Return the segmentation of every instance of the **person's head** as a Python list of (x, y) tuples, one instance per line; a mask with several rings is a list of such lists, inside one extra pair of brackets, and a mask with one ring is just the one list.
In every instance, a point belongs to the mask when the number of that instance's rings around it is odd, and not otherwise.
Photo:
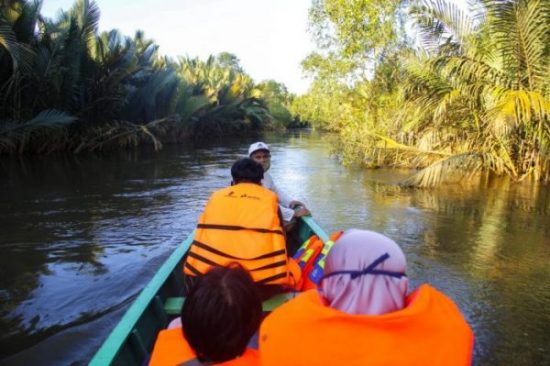
[(231, 360), (243, 354), (250, 339), (260, 325), (262, 314), (262, 307), (255, 283), (247, 271), (237, 263), (225, 267), (215, 267), (200, 278), (190, 290), (182, 308), (181, 316), (183, 333), (189, 344), (196, 354), (199, 361), (217, 363)]
[(270, 151), (268, 145), (263, 142), (257, 142), (250, 145), (248, 152), (249, 157), (255, 161), (261, 164), (264, 170), (267, 171), (270, 167), (271, 160), (271, 156)]
[(391, 239), (383, 235), (372, 231), (352, 229), (346, 231), (336, 242), (326, 257), (324, 272), (320, 287), (324, 297), (328, 300), (330, 306), (351, 314), (379, 315), (399, 310), (404, 307), (408, 288), (408, 279), (405, 274), (406, 270), (406, 260), (404, 254), (398, 245)]
[(233, 180), (233, 184), (244, 183), (251, 183), (260, 184), (264, 176), (264, 171), (261, 165), (253, 160), (249, 158), (244, 158), (236, 161), (231, 168), (231, 173)]

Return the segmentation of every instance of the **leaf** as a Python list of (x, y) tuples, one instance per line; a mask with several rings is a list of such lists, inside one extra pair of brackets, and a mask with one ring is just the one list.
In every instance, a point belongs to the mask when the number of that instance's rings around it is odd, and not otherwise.
[(77, 121), (76, 117), (70, 115), (64, 112), (53, 110), (44, 110), (32, 119), (26, 122), (13, 125), (13, 126), (0, 130), (0, 135), (6, 135), (10, 133), (23, 131), (27, 133), (40, 128), (62, 128)]
[(203, 95), (198, 96), (192, 96), (186, 99), (182, 104), (178, 111), (183, 121), (188, 121), (195, 113), (211, 104), (209, 98)]

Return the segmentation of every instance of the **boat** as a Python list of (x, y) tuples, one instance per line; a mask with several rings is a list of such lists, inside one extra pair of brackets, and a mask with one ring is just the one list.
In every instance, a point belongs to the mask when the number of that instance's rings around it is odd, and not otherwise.
[[(153, 348), (158, 332), (166, 327), (172, 318), (179, 316), (184, 299), (178, 295), (183, 285), (184, 274), (182, 270), (184, 257), (194, 238), (194, 231), (170, 256), (163, 264), (151, 280), (144, 288), (103, 343), (90, 362), (89, 366), (104, 366), (108, 365), (121, 366), (141, 366), (147, 363)], [(300, 242), (304, 242), (313, 235), (317, 235), (324, 243), (330, 239), (321, 227), (309, 215), (299, 220), (297, 229)], [(280, 294), (268, 300), (263, 303), (263, 310), (269, 312), (289, 299), (292, 295), (286, 294)]]

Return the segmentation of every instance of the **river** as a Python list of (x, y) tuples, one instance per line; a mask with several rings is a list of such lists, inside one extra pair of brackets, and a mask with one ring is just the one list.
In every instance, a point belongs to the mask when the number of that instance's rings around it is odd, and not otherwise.
[[(201, 148), (171, 145), (156, 154), (146, 148), (97, 156), (0, 158), (0, 365), (82, 365), (89, 360), (137, 294), (171, 252), (191, 231), (211, 191), (229, 184), (229, 166), (245, 153), (250, 139), (238, 139)], [(400, 189), (395, 185), (410, 172), (391, 170), (366, 170), (342, 167), (330, 154), (331, 138), (306, 132), (298, 132), (283, 136), (266, 136), (267, 142), (272, 143), (272, 174), (278, 185), (307, 204), (319, 224), (328, 231), (357, 227), (382, 232), (400, 244), (408, 258), (408, 274), (414, 288), (425, 281), (440, 289), (454, 299), (473, 328), (476, 337), (474, 365), (550, 365), (550, 187), (512, 184), (503, 179), (491, 181), (486, 188), (449, 186), (431, 190)]]

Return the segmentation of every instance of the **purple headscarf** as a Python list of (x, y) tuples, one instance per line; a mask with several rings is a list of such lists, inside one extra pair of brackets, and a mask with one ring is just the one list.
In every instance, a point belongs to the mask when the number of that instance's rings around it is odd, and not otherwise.
[[(400, 277), (391, 275), (370, 273), (354, 276), (348, 273), (329, 275), (339, 271), (362, 271), (374, 263), (377, 259), (382, 261), (376, 265), (373, 270), (391, 273), (406, 273), (406, 261), (403, 252), (395, 242), (384, 235), (371, 231), (352, 229), (346, 231), (337, 241), (327, 256), (324, 271), (326, 277), (321, 282), (320, 288), (323, 296), (327, 299), (330, 306), (350, 314), (379, 315), (399, 310), (404, 307), (408, 288), (408, 278), (404, 275)], [(380, 258), (386, 254), (390, 256), (386, 259)]]

